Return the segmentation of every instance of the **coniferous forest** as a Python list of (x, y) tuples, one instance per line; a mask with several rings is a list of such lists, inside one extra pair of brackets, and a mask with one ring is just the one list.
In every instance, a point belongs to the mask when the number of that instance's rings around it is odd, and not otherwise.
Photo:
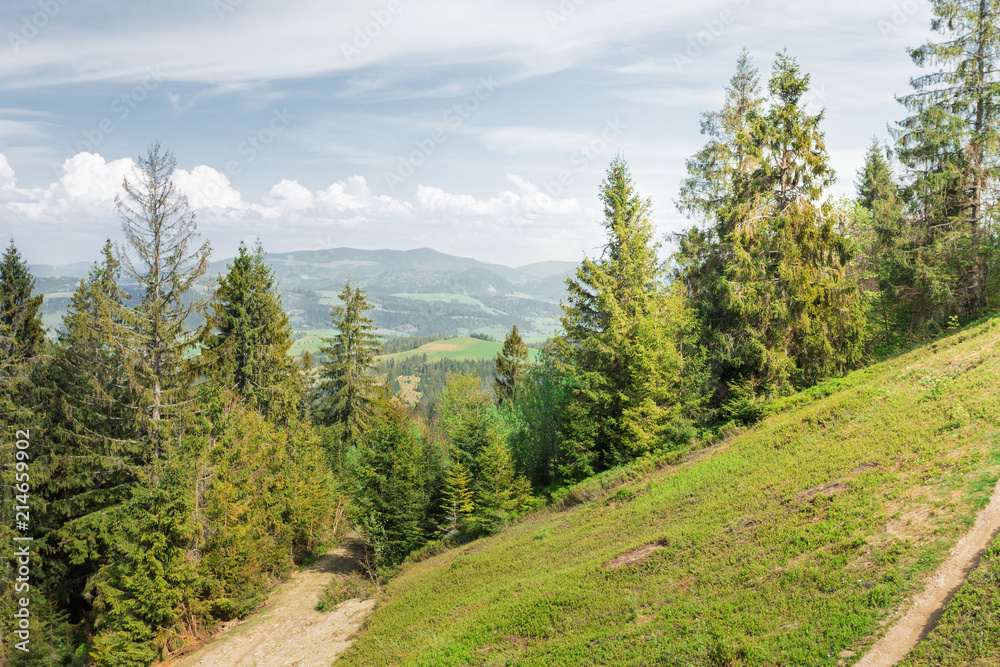
[[(900, 352), (997, 311), (1000, 282), (996, 207), (1000, 168), (997, 16), (991, 3), (936, 2), (934, 26), (941, 40), (912, 49), (913, 62), (926, 70), (900, 99), (901, 115), (889, 136), (873, 138), (851, 198), (831, 198), (832, 172), (822, 113), (804, 105), (811, 81), (790, 52), (778, 52), (770, 71), (760, 71), (748, 51), (739, 56), (721, 108), (703, 113), (704, 146), (689, 158), (676, 205), (691, 218), (691, 228), (670, 238), (656, 238), (651, 203), (639, 190), (625, 154), (611, 160), (596, 198), (603, 208), (604, 245), (567, 280), (560, 331), (533, 361), (515, 325), (483, 381), (481, 364), (446, 366), (426, 384), (433, 399), (415, 406), (401, 400), (388, 380), (410, 372), (404, 361), (386, 362), (365, 290), (348, 281), (330, 313), (331, 336), (315, 359), (289, 357), (293, 333), (262, 245), (242, 245), (224, 273), (205, 289), (211, 249), (174, 179), (176, 161), (170, 150), (153, 142), (115, 200), (121, 228), (77, 287), (59, 330), (45, 333), (28, 261), (10, 241), (0, 263), (0, 418), (3, 422), (0, 560), (8, 570), (0, 594), (3, 609), (18, 610), (18, 563), (30, 571), (30, 656), (4, 642), (0, 664), (141, 667), (171, 657), (210, 635), (219, 624), (254, 612), (277, 581), (353, 530), (365, 539), (367, 577), (376, 584), (390, 580), (404, 561), (502, 531), (523, 515), (561, 497), (566, 486), (639, 459), (661, 464), (767, 417), (774, 401)], [(0, 614), (3, 637), (25, 628), (11, 613)]]

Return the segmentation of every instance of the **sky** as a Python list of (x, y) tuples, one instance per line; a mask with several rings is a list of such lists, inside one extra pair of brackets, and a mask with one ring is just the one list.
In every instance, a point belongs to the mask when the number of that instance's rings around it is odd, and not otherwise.
[(766, 81), (776, 51), (787, 50), (811, 76), (810, 110), (823, 112), (827, 147), (838, 178), (829, 195), (849, 195), (871, 139), (889, 140), (888, 127), (905, 115), (894, 96), (908, 93), (910, 77), (920, 74), (905, 51), (930, 39), (930, 4), (925, 0), (844, 0), (838, 3), (759, 0), (464, 0), (288, 0), (172, 0), (167, 4), (112, 0), (2, 0), (0, 18), (0, 241), (13, 240), (29, 264), (57, 264), (96, 260), (105, 239), (122, 240), (114, 198), (154, 140), (175, 154), (175, 185), (186, 195), (216, 260), (233, 256), (239, 242), (259, 239), (269, 253), (342, 247), (407, 249), (423, 247), (511, 266), (549, 260), (577, 261), (600, 250), (603, 234), (599, 188), (609, 163), (618, 152), (629, 162), (638, 192), (653, 201), (654, 221), (663, 238), (692, 225), (673, 205), (688, 159), (703, 143), (699, 115), (719, 108), (740, 51), (747, 48)]

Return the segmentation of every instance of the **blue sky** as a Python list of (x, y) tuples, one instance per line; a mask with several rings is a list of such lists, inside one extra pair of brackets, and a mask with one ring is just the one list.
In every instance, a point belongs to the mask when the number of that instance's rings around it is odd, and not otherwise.
[(640, 193), (653, 199), (656, 225), (664, 235), (690, 225), (673, 206), (685, 159), (700, 147), (699, 114), (719, 107), (740, 50), (748, 47), (765, 80), (775, 51), (786, 48), (813, 77), (812, 108), (827, 110), (823, 128), (838, 180), (831, 195), (849, 194), (871, 137), (887, 138), (886, 126), (904, 116), (893, 95), (907, 93), (909, 77), (918, 74), (905, 52), (930, 37), (927, 0), (848, 0), (840, 3), (743, 0), (684, 2), (642, 0), (364, 1), (174, 0), (167, 4), (105, 0), (3, 0), (0, 17), (0, 238), (13, 238), (30, 263), (60, 263), (95, 259), (104, 239), (120, 237), (113, 199), (135, 158), (156, 138), (178, 158), (176, 180), (197, 213), (200, 232), (212, 242), (216, 260), (231, 256), (239, 240), (260, 237), (269, 252), (345, 247), (402, 249), (424, 247), (513, 266), (550, 259), (577, 260), (602, 244), (598, 188), (608, 163), (618, 150), (629, 160)]

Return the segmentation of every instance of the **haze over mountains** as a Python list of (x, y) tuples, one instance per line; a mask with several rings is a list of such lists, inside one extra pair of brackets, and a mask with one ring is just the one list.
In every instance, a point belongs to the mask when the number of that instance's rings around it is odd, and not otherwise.
[[(376, 308), (373, 313), (383, 335), (466, 335), (479, 332), (501, 338), (515, 323), (528, 339), (545, 339), (556, 329), (566, 278), (575, 268), (576, 263), (551, 261), (514, 268), (450, 255), (426, 248), (405, 251), (340, 248), (336, 249), (267, 254), (267, 262), (275, 272), (284, 306), (297, 333), (330, 328), (330, 306), (337, 302), (336, 296), (349, 278), (365, 289)], [(61, 266), (32, 265), (37, 291), (45, 294), (44, 322), (51, 329), (58, 329), (72, 293), (81, 277), (85, 276), (91, 265), (85, 261)], [(227, 269), (229, 258), (211, 264), (210, 274), (213, 278)]]

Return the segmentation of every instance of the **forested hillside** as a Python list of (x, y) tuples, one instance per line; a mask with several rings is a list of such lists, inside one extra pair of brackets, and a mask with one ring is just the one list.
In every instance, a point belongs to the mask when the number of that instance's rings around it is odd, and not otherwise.
[[(851, 197), (835, 201), (823, 113), (806, 104), (811, 79), (789, 52), (778, 52), (767, 74), (743, 51), (720, 109), (703, 114), (704, 147), (691, 157), (677, 203), (697, 224), (673, 238), (669, 256), (624, 154), (611, 160), (597, 194), (604, 244), (563, 281), (557, 264), (507, 269), (421, 250), (389, 255), (341, 250), (270, 256), (259, 242), (214, 270), (169, 151), (153, 143), (115, 199), (122, 230), (73, 286), (59, 327), (46, 336), (44, 286), (11, 240), (0, 263), (0, 407), (3, 502), (0, 511), (1, 600), (0, 635), (20, 639), (0, 646), (3, 664), (142, 666), (186, 652), (222, 623), (251, 613), (290, 568), (325, 551), (349, 528), (363, 536), (366, 585), (385, 595), (348, 664), (651, 664), (817, 664), (851, 658), (883, 631), (881, 625), (952, 545), (996, 483), (995, 331), (998, 288), (997, 16), (990, 3), (936, 2), (934, 26), (942, 40), (912, 50), (914, 62), (933, 71), (915, 80), (889, 144), (874, 139)], [(975, 610), (950, 615), (934, 645), (912, 659), (943, 660), (939, 642), (962, 638), (962, 659), (995, 659), (995, 625), (982, 625), (979, 648), (969, 638)], [(479, 336), (462, 343), (424, 340), (456, 354), (434, 360), (389, 334)], [(962, 604), (996, 605), (996, 592), (983, 585), (966, 590)], [(310, 332), (299, 359), (291, 354), (297, 328)], [(462, 351), (493, 344), (487, 363)], [(547, 339), (535, 353), (526, 339)]]

